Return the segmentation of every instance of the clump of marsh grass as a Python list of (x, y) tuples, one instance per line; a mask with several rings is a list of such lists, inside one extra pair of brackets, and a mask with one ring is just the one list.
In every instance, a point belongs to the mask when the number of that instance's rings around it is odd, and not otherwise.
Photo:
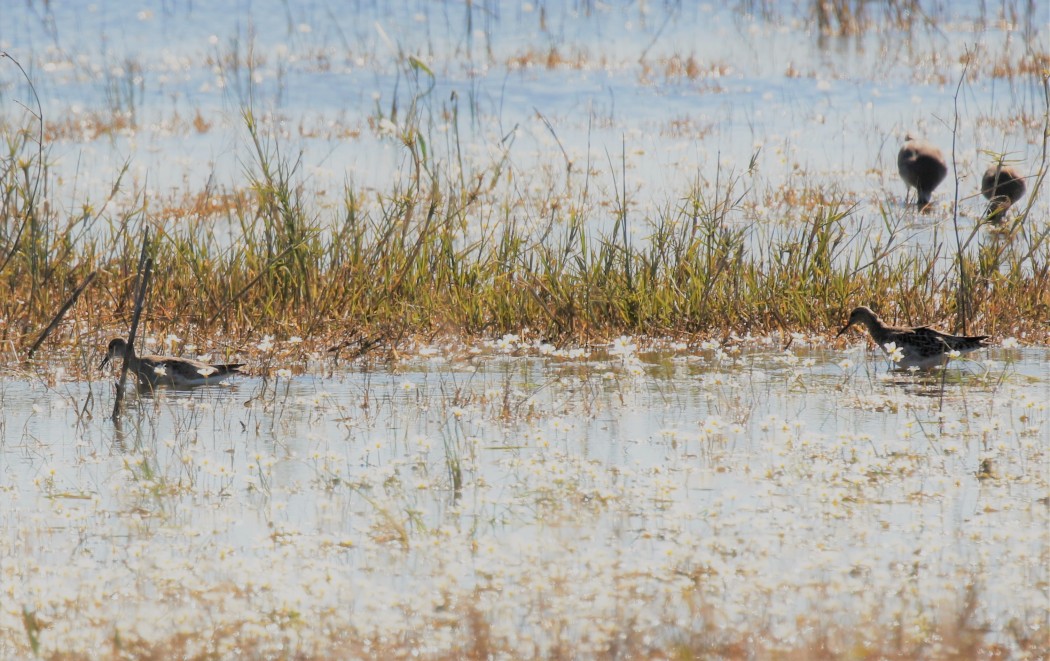
[[(1008, 242), (974, 230), (956, 236), (954, 255), (946, 254), (936, 227), (931, 241), (909, 247), (901, 219), (884, 208), (873, 232), (864, 211), (833, 191), (802, 188), (776, 204), (785, 217), (775, 223), (757, 215), (750, 170), (740, 175), (719, 172), (714, 182), (698, 180), (674, 200), (641, 213), (615, 177), (609, 199), (597, 199), (589, 168), (580, 172), (566, 156), (566, 171), (523, 172), (514, 168), (504, 148), (488, 168), (464, 172), (453, 130), (442, 153), (429, 137), (434, 113), (456, 116), (457, 106), (432, 108), (432, 73), (409, 57), (403, 66), (416, 90), (408, 107), (385, 115), (406, 158), (387, 190), (369, 194), (346, 184), (341, 206), (324, 210), (311, 203), (301, 154), (276, 139), (271, 116), (244, 109), (246, 188), (230, 192), (206, 190), (189, 198), (193, 211), (156, 215), (143, 191), (126, 191), (121, 169), (106, 200), (63, 217), (47, 198), (50, 173), (40, 131), (4, 128), (9, 151), (0, 168), (0, 278), (11, 293), (0, 306), (4, 337), (27, 349), (91, 273), (98, 274), (49, 337), (55, 346), (80, 343), (85, 314), (99, 330), (128, 323), (142, 234), (155, 232), (151, 248), (156, 280), (145, 321), (158, 332), (193, 330), (196, 337), (224, 335), (228, 350), (248, 351), (263, 333), (281, 340), (295, 335), (327, 347), (354, 344), (391, 349), (408, 336), (440, 333), (497, 336), (530, 328), (543, 337), (582, 343), (624, 335), (700, 336), (826, 329), (839, 325), (844, 311), (859, 302), (909, 318), (943, 319), (959, 313), (992, 335), (1003, 328), (1047, 332), (1038, 322), (1050, 285), (1050, 249), (1045, 228), (1029, 221), (1046, 168), (1033, 180)], [(110, 203), (119, 195), (132, 201), (118, 208)]]

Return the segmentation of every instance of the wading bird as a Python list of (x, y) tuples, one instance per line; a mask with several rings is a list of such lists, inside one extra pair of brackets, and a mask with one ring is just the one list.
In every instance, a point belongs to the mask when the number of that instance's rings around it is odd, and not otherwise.
[(932, 193), (947, 175), (946, 162), (940, 149), (928, 142), (908, 135), (898, 154), (898, 170), (901, 177), (908, 186), (917, 189), (917, 209), (924, 214), (932, 208), (930, 201)]
[(871, 337), (896, 364), (900, 368), (906, 369), (912, 367), (926, 369), (945, 364), (948, 353), (953, 351), (964, 354), (987, 346), (988, 336), (957, 336), (944, 333), (925, 326), (911, 327), (896, 327), (885, 324), (869, 307), (861, 306), (852, 310), (846, 325), (836, 335), (840, 336), (855, 324), (863, 324), (867, 329)]
[(244, 365), (239, 363), (219, 364), (210, 364), (187, 358), (150, 355), (136, 356), (134, 351), (123, 338), (115, 338), (109, 343), (105, 357), (100, 365), (101, 370), (114, 358), (127, 357), (129, 369), (136, 374), (140, 383), (151, 387), (162, 385), (183, 387), (217, 383), (234, 374), (241, 374), (240, 368)]
[(985, 198), (989, 200), (989, 204), (985, 213), (985, 219), (990, 222), (999, 223), (1004, 219), (1006, 211), (1024, 195), (1026, 188), (1024, 179), (1016, 168), (1010, 166), (994, 165), (988, 168), (982, 177), (981, 191)]

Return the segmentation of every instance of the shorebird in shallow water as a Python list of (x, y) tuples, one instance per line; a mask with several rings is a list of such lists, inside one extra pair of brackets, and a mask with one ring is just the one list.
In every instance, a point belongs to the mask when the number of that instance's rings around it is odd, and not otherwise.
[(907, 185), (916, 189), (918, 210), (924, 214), (932, 208), (930, 200), (932, 193), (946, 177), (947, 166), (941, 150), (929, 142), (908, 135), (898, 154), (898, 170), (901, 177)]
[(989, 204), (985, 213), (985, 219), (990, 222), (997, 223), (1004, 221), (1006, 211), (1023, 196), (1026, 190), (1025, 181), (1019, 170), (1011, 166), (993, 165), (988, 168), (982, 178), (981, 191), (985, 198), (989, 200)]
[(150, 355), (137, 356), (132, 349), (123, 338), (115, 338), (109, 343), (106, 355), (101, 364), (100, 369), (105, 367), (113, 358), (127, 357), (129, 369), (136, 374), (140, 383), (151, 387), (162, 385), (183, 387), (217, 383), (231, 375), (240, 373), (241, 363), (210, 364), (187, 358)]
[(853, 310), (845, 327), (840, 330), (837, 336), (842, 336), (853, 324), (863, 324), (868, 330), (871, 337), (895, 362), (899, 368), (916, 367), (922, 369), (926, 369), (945, 364), (948, 352), (953, 351), (964, 354), (987, 346), (988, 336), (957, 336), (944, 333), (925, 326), (913, 327), (896, 327), (885, 324), (869, 307), (861, 306)]

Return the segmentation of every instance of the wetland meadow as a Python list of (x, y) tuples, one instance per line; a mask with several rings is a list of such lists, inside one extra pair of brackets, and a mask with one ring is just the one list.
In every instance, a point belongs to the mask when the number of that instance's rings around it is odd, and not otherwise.
[[(1050, 7), (1044, 2), (829, 1), (696, 3), (680, 1), (260, 0), (63, 3), (20, 0), (0, 12), (0, 659), (1044, 659), (1050, 656), (1050, 207), (1044, 182), (1050, 160)], [(899, 347), (878, 348), (861, 326), (838, 334), (856, 306), (869, 306), (890, 323), (989, 337), (988, 346), (930, 369), (896, 369)], [(132, 334), (137, 352), (245, 366), (225, 381), (189, 387), (119, 387), (123, 347), (103, 366), (111, 340)], [(948, 171), (922, 214), (898, 171), (898, 153), (909, 134), (939, 147)], [(981, 189), (986, 168), (999, 164), (1023, 175), (1025, 195), (991, 219)]]

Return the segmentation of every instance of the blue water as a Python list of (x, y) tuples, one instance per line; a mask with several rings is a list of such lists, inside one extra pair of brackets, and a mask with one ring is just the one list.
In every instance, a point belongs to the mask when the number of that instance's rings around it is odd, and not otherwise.
[[(463, 162), (468, 171), (483, 171), (506, 154), (517, 191), (548, 185), (589, 186), (593, 199), (608, 199), (625, 185), (632, 203), (646, 210), (680, 197), (697, 177), (709, 186), (743, 172), (755, 154), (757, 167), (746, 182), (755, 192), (805, 185), (831, 190), (862, 203), (858, 213), (875, 213), (880, 200), (902, 201), (904, 189), (895, 172), (895, 156), (904, 133), (917, 130), (949, 152), (957, 109), (956, 171), (961, 180), (964, 215), (982, 206), (970, 196), (989, 158), (982, 150), (1007, 153), (1031, 173), (1040, 158), (1039, 125), (1016, 121), (1022, 112), (1039, 122), (1042, 88), (1035, 75), (1009, 80), (988, 76), (988, 57), (956, 95), (965, 51), (1013, 56), (1047, 42), (1047, 6), (1021, 5), (1017, 24), (1002, 23), (981, 2), (923, 6), (936, 26), (917, 21), (910, 32), (885, 23), (877, 6), (865, 9), (882, 26), (855, 37), (820, 37), (807, 9), (780, 8), (776, 17), (748, 15), (737, 6), (615, 3), (597, 6), (567, 2), (506, 7), (499, 3), (404, 3), (172, 3), (154, 8), (102, 2), (78, 6), (18, 4), (5, 10), (0, 46), (29, 71), (49, 123), (112, 116), (115, 109), (134, 116), (134, 127), (108, 135), (59, 140), (49, 145), (57, 183), (75, 208), (85, 197), (97, 204), (109, 191), (120, 167), (129, 161), (132, 183), (162, 197), (200, 189), (209, 181), (226, 189), (244, 185), (244, 165), (251, 162), (241, 114), (249, 106), (262, 121), (264, 134), (289, 158), (302, 154), (302, 178), (319, 206), (339, 206), (344, 182), (381, 193), (410, 176), (409, 158), (396, 137), (382, 133), (381, 118), (403, 123), (415, 98), (431, 156), (442, 166)], [(0, 121), (18, 127), (36, 105), (21, 74), (7, 61), (0, 69)], [(694, 59), (701, 74), (694, 80), (667, 66), (673, 56)], [(545, 66), (550, 49), (579, 66)], [(212, 127), (200, 134), (190, 123), (197, 114)], [(574, 163), (573, 182), (566, 180), (565, 154)], [(409, 63), (410, 55), (424, 62), (434, 77)], [(946, 183), (938, 197), (951, 199)]]

